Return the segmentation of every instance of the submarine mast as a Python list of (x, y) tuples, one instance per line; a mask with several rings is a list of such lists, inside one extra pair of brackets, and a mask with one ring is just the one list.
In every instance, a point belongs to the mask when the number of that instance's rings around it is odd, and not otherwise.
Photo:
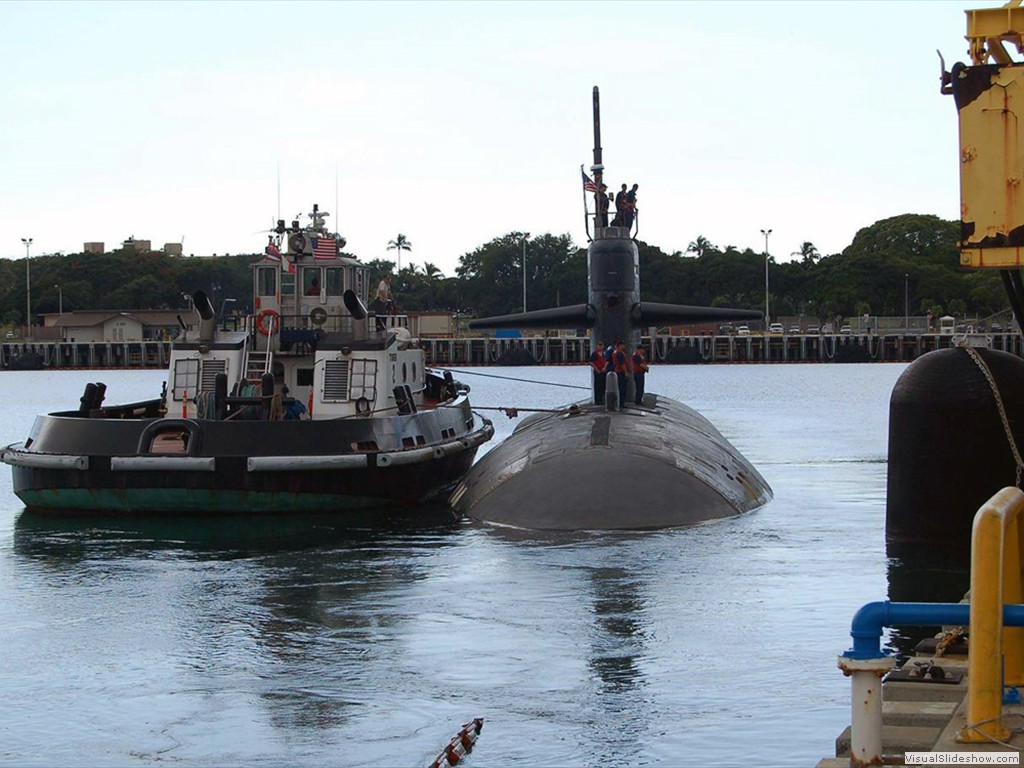
[(605, 195), (601, 190), (603, 178), (602, 150), (600, 138), (600, 105), (599, 88), (595, 85), (593, 89), (593, 118), (594, 140), (592, 172), (595, 184), (595, 233), (597, 228), (600, 208), (598, 195)]

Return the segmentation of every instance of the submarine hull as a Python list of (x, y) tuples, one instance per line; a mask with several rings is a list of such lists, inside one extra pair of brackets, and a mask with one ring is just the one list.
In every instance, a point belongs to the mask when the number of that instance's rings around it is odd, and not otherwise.
[(766, 504), (773, 496), (770, 487), (754, 467), (701, 414), (677, 401), (654, 394), (646, 394), (643, 405), (614, 412), (585, 401), (556, 414), (534, 415), (524, 421), (503, 443), (489, 452), (474, 466), (452, 494), (450, 504), (460, 514), (491, 524), (538, 530), (637, 530), (689, 526), (740, 514)]

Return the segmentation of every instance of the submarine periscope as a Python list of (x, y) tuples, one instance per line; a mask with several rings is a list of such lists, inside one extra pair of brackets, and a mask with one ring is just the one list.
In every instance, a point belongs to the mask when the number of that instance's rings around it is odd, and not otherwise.
[[(741, 514), (766, 504), (772, 497), (771, 487), (749, 461), (699, 412), (675, 400), (648, 392), (636, 406), (630, 391), (625, 407), (619, 404), (615, 374), (609, 373), (605, 398), (600, 397), (600, 380), (595, 376), (593, 398), (569, 405), (555, 413), (539, 413), (526, 418), (507, 439), (477, 462), (456, 488), (448, 502), (456, 512), (482, 522), (532, 530), (637, 530), (688, 526)], [(639, 255), (632, 227), (608, 225), (607, 206), (601, 204), (603, 174), (598, 87), (593, 87), (595, 212), (587, 214), (588, 254), (588, 303), (474, 320), (470, 328), (590, 328), (590, 348), (619, 339), (632, 349), (639, 343), (642, 327), (670, 323), (762, 319), (759, 311), (641, 302), (639, 284)], [(614, 477), (629, 482), (629, 503), (602, 491)]]

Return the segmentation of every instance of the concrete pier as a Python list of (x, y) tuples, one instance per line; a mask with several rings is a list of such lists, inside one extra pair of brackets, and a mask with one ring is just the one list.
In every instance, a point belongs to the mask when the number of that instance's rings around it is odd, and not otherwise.
[[(855, 362), (909, 362), (930, 351), (951, 347), (955, 335), (931, 333), (893, 334), (857, 333), (853, 334), (793, 334), (701, 335), (684, 336), (644, 335), (643, 340), (650, 350), (650, 358), (656, 363)], [(516, 358), (541, 364), (586, 364), (589, 354), (589, 339), (585, 337), (534, 336), (514, 339), (500, 338), (420, 339), (429, 363), (436, 365), (480, 365), (515, 364)], [(1021, 335), (1013, 333), (990, 334), (993, 348), (1022, 356)]]
[[(928, 663), (942, 668), (946, 674), (961, 674), (961, 679), (956, 683), (922, 680), (911, 682), (896, 680), (884, 682), (882, 688), (882, 740), (885, 765), (903, 765), (904, 752), (913, 751), (930, 753), (943, 752), (969, 753), (992, 752), (1024, 751), (1024, 732), (1013, 733), (1004, 745), (995, 743), (962, 743), (957, 741), (957, 734), (966, 725), (967, 709), (968, 663), (965, 646), (960, 647), (962, 652), (951, 652), (938, 656), (923, 651), (926, 641), (918, 646), (918, 652), (903, 665), (902, 670), (920, 669)], [(850, 729), (848, 726), (835, 740), (835, 756), (817, 762), (817, 768), (853, 768), (856, 764), (850, 760)], [(1003, 704), (1003, 717), (1015, 723), (1024, 717), (1024, 704)], [(975, 764), (963, 762), (957, 765)]]
[[(936, 333), (857, 333), (849, 334), (787, 334), (643, 336), (655, 364), (831, 362), (909, 362), (930, 351), (950, 347), (956, 336)], [(587, 364), (590, 352), (588, 336), (567, 336), (541, 335), (520, 338), (465, 337), (455, 338), (421, 338), (420, 343), (430, 365), (534, 365)], [(172, 343), (164, 341), (94, 342), (79, 343), (19, 341), (0, 343), (0, 369), (40, 368), (166, 368)], [(989, 334), (993, 348), (1024, 357), (1021, 335), (1016, 333)]]

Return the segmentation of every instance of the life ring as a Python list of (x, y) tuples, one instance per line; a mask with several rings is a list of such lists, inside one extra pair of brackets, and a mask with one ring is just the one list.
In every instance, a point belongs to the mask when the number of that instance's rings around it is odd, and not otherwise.
[(256, 320), (257, 329), (261, 334), (265, 336), (269, 335), (273, 326), (277, 325), (279, 317), (279, 313), (272, 309), (264, 309), (257, 315)]
[(364, 397), (359, 397), (356, 401), (355, 405), (357, 414), (362, 415), (369, 415), (371, 408), (370, 403), (368, 399)]
[(326, 322), (327, 316), (326, 311), (320, 307), (316, 307), (310, 311), (309, 318), (313, 325), (320, 326)]

